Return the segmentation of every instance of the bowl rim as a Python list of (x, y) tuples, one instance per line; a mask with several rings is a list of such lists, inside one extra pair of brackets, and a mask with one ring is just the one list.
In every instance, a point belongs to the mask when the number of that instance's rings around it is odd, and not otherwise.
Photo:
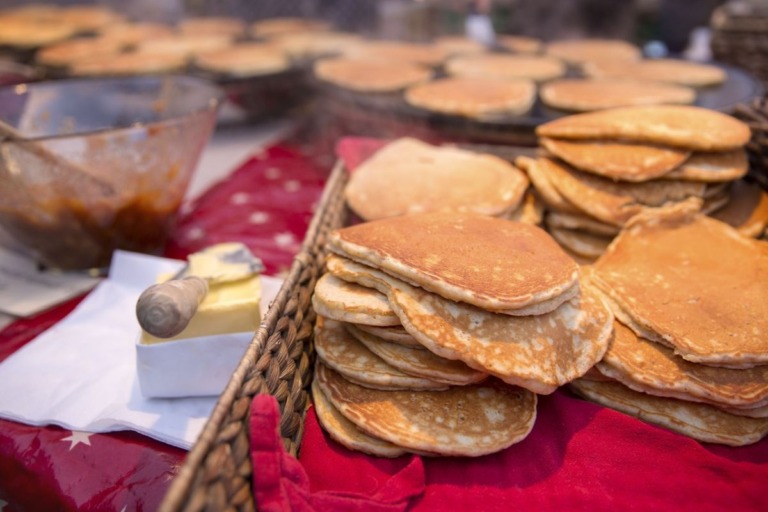
[(217, 84), (204, 78), (181, 74), (166, 74), (162, 75), (138, 75), (123, 77), (84, 77), (50, 80), (30, 81), (0, 86), (0, 93), (12, 90), (16, 95), (25, 94), (30, 88), (55, 87), (59, 85), (74, 86), (78, 83), (90, 84), (99, 83), (107, 84), (113, 82), (151, 82), (156, 81), (161, 87), (164, 80), (168, 80), (173, 82), (190, 83), (203, 89), (208, 89), (210, 97), (207, 102), (197, 108), (188, 111), (180, 115), (149, 122), (136, 122), (126, 126), (112, 127), (20, 138), (21, 139), (9, 138), (3, 139), (0, 135), (0, 144), (20, 141), (27, 142), (59, 140), (109, 133), (118, 133), (124, 131), (160, 126), (168, 124), (173, 124), (192, 116), (207, 112), (214, 113), (219, 109), (225, 98), (225, 91)]

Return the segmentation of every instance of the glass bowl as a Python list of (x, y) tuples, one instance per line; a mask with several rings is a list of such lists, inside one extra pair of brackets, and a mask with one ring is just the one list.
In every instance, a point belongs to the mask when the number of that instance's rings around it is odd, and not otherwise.
[(213, 130), (222, 95), (218, 87), (202, 79), (182, 76), (143, 77), (74, 80), (30, 83), (0, 88), (0, 226), (44, 267), (62, 270), (106, 269), (115, 249), (158, 254), (163, 247), (201, 153)]

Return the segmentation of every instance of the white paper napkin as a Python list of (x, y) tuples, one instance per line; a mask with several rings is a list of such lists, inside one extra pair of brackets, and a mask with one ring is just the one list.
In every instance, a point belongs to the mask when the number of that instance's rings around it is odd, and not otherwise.
[[(195, 442), (215, 404), (216, 397), (148, 399), (141, 394), (136, 375), (135, 343), (139, 328), (134, 312), (137, 298), (144, 289), (154, 283), (156, 274), (163, 272), (176, 272), (185, 262), (125, 252), (116, 251), (108, 278), (98, 285), (70, 315), (16, 352), (0, 364), (0, 417), (32, 425), (55, 424), (71, 430), (94, 432), (133, 430), (166, 443), (187, 449)], [(266, 311), (280, 287), (281, 279), (262, 276), (262, 312)]]

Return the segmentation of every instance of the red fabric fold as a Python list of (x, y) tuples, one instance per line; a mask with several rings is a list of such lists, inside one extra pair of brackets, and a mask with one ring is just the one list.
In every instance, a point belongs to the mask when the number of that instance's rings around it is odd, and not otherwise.
[(425, 487), (424, 467), (419, 457), (413, 455), (406, 465), (370, 494), (341, 491), (326, 491), (310, 492), (310, 479), (299, 461), (286, 452), (279, 434), (280, 413), (276, 399), (270, 395), (257, 395), (252, 402), (250, 419), (251, 449), (254, 494), (258, 510), (272, 512), (404, 512), (412, 499), (423, 494)]

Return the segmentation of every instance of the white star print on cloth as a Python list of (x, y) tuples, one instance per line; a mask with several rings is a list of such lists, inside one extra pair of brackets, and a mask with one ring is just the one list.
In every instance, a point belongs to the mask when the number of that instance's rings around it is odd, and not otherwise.
[(275, 167), (270, 167), (265, 170), (265, 174), (266, 178), (272, 180), (276, 180), (280, 178), (282, 174), (282, 172), (279, 168)]
[(230, 199), (231, 204), (238, 205), (246, 204), (249, 199), (249, 194), (244, 192), (240, 192), (232, 195)]
[(93, 433), (79, 431), (70, 431), (73, 433), (69, 436), (61, 439), (61, 441), (70, 441), (70, 446), (69, 451), (81, 443), (91, 447), (90, 438), (93, 434)]
[(296, 238), (293, 233), (289, 232), (282, 232), (275, 235), (274, 238), (275, 244), (279, 247), (284, 248), (289, 247), (296, 244)]
[(287, 180), (284, 185), (284, 189), (288, 192), (296, 192), (301, 188), (301, 184), (299, 181), (295, 180)]
[(256, 224), (258, 225), (265, 224), (269, 221), (270, 215), (266, 212), (261, 211), (257, 211), (252, 213), (249, 217), (248, 222), (252, 224)]

